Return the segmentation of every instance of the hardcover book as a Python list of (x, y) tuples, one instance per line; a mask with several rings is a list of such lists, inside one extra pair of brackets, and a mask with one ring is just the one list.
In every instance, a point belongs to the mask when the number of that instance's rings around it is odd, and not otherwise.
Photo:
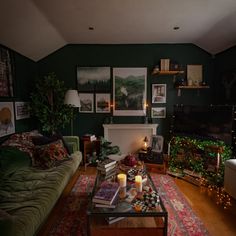
[(119, 190), (119, 184), (116, 182), (114, 182), (104, 181), (101, 185), (99, 189), (95, 194), (92, 201), (95, 203), (106, 204), (111, 205), (117, 194)]
[(116, 164), (116, 160), (112, 160), (108, 158), (103, 161), (99, 163), (98, 162), (98, 167), (103, 168), (104, 168), (104, 169)]

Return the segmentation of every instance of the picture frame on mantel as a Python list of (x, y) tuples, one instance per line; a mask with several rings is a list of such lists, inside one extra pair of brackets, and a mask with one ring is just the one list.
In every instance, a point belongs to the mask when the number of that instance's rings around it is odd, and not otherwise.
[(113, 95), (114, 103), (113, 116), (146, 116), (146, 101), (147, 79), (147, 68), (113, 68)]

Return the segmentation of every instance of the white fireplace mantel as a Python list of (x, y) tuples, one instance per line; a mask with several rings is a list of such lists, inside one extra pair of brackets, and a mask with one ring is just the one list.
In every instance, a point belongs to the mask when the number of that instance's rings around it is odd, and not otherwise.
[(156, 131), (158, 126), (158, 124), (105, 124), (103, 125), (104, 129), (104, 138), (109, 141), (112, 142), (111, 146), (115, 145), (119, 146), (122, 153), (133, 153), (138, 151), (143, 145), (143, 139), (144, 139), (146, 135), (148, 139), (150, 142), (152, 135), (156, 135)]

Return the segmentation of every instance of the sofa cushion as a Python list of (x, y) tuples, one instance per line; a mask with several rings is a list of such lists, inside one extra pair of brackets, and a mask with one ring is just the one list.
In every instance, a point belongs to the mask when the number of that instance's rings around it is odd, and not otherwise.
[(34, 160), (35, 166), (39, 167), (44, 169), (51, 168), (57, 165), (61, 162), (67, 160), (68, 160), (69, 156), (61, 140), (57, 140), (57, 141), (45, 145), (37, 146), (36, 147), (36, 151), (34, 156)]
[(62, 141), (64, 146), (69, 154), (71, 154), (70, 150), (62, 135), (60, 134), (55, 134), (51, 136), (43, 136), (45, 135), (40, 136), (36, 136), (32, 138), (32, 141), (34, 145), (43, 145), (48, 144), (54, 142), (58, 140), (61, 140)]
[(16, 148), (17, 147), (2, 146), (0, 149), (0, 169), (2, 173), (7, 173), (15, 171), (15, 170), (23, 168), (28, 167), (31, 165), (31, 159), (28, 153), (22, 151)]

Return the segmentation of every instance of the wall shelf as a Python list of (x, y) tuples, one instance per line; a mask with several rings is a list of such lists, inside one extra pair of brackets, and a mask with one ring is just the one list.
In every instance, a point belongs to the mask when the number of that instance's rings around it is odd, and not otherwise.
[(207, 89), (211, 87), (207, 86), (178, 86), (175, 88), (180, 89)]
[(184, 71), (155, 71), (155, 69), (152, 73), (152, 75), (171, 75), (184, 74)]
[(176, 89), (178, 89), (178, 96), (181, 96), (181, 89), (208, 89), (211, 87), (207, 86), (177, 86)]

